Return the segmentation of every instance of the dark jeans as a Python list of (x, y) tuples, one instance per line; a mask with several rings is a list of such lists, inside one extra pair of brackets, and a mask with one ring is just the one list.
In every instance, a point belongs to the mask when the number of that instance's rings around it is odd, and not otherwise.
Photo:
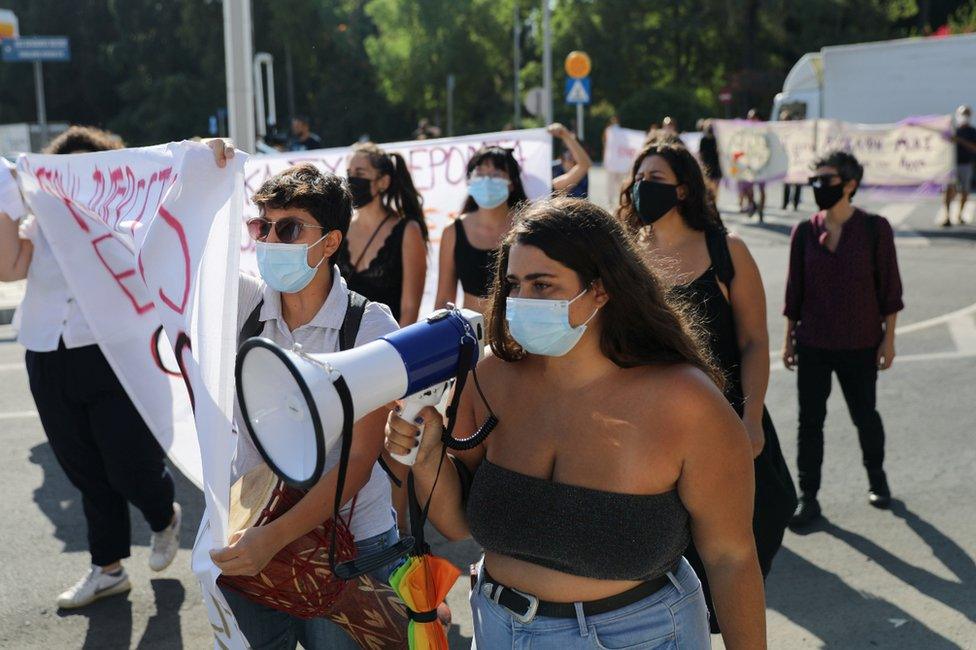
[(30, 386), (45, 433), (56, 457), (71, 483), (80, 490), (88, 529), (88, 541), (93, 565), (106, 566), (130, 555), (130, 526), (128, 501), (140, 509), (153, 531), (161, 531), (170, 524), (173, 514), (174, 483), (165, 465), (164, 453), (128, 396), (97, 345), (66, 349), (62, 343), (56, 352), (26, 352), (26, 363)]
[(783, 189), (783, 196), (782, 207), (784, 211), (792, 200), (794, 210), (796, 210), (800, 201), (801, 191), (803, 186), (798, 184), (784, 184)]
[(823, 428), (826, 415), (826, 403), (831, 391), (831, 375), (836, 372), (852, 421), (857, 429), (864, 464), (870, 478), (878, 476), (883, 470), (885, 434), (881, 418), (876, 409), (876, 386), (877, 380), (876, 349), (848, 350), (827, 350), (802, 346), (797, 346), (797, 380), (799, 400), (798, 459), (799, 485), (803, 495), (815, 496), (820, 487), (824, 442)]

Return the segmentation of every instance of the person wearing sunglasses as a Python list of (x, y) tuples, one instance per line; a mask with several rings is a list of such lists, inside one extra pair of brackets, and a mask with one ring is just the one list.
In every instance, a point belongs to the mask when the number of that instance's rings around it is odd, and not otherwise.
[(443, 233), (440, 247), (437, 291), (434, 306), (440, 308), (457, 301), (459, 281), (464, 294), (463, 307), (482, 312), (486, 306), (485, 299), (490, 289), (495, 251), (511, 226), (514, 208), (527, 200), (521, 177), (521, 168), (511, 150), (498, 146), (486, 146), (476, 152), (467, 165), (468, 195), (462, 208), (462, 214)]
[[(341, 332), (348, 309), (354, 309), (350, 293), (335, 261), (352, 216), (352, 197), (343, 179), (307, 164), (291, 167), (268, 179), (252, 198), (260, 214), (247, 222), (248, 232), (255, 241), (260, 278), (241, 275), (237, 326), (244, 332), (250, 322), (257, 322), (256, 333), (289, 350), (296, 342), (308, 353), (338, 352)], [(380, 409), (361, 418), (354, 425), (352, 446), (339, 516), (348, 523), (360, 556), (367, 556), (396, 544), (398, 536), (388, 479), (376, 460), (382, 451), (384, 422), (387, 410)], [(293, 508), (267, 525), (249, 528), (231, 537), (228, 546), (210, 553), (215, 563), (226, 575), (256, 575), (280, 550), (333, 516), (339, 449), (326, 458), (326, 473)], [(335, 624), (325, 618), (301, 619), (250, 601), (236, 591), (221, 588), (239, 624), (252, 647), (295, 648), (298, 641), (307, 649), (358, 648), (351, 638)], [(365, 304), (354, 345), (362, 345), (398, 329), (388, 306), (370, 301)], [(243, 425), (238, 426), (238, 446), (232, 471), (233, 482), (263, 462)], [(210, 141), (218, 166), (224, 166), (234, 150), (221, 140)], [(372, 571), (371, 576), (385, 582), (397, 563)]]
[(414, 323), (418, 319), (426, 277), (428, 232), (423, 213), (423, 200), (415, 187), (405, 159), (398, 153), (388, 153), (373, 143), (361, 143), (354, 146), (348, 164), (348, 184), (352, 195), (354, 211), (348, 234), (339, 250), (337, 262), (344, 278), (352, 290), (370, 299), (387, 305), (401, 327)]
[(895, 330), (897, 314), (904, 307), (893, 232), (888, 220), (855, 207), (850, 203), (861, 183), (863, 168), (852, 154), (836, 150), (816, 161), (809, 182), (820, 211), (793, 228), (783, 314), (787, 320), (782, 360), (788, 370), (796, 369), (799, 407), (798, 442), (798, 474), (801, 496), (791, 526), (797, 530), (808, 526), (822, 517), (817, 496), (821, 483), (826, 405), (831, 389), (831, 375), (836, 374), (858, 436), (868, 480), (868, 503), (879, 508), (890, 507), (891, 494), (884, 469), (885, 431), (876, 404), (877, 371), (890, 369), (895, 355)]
[(603, 209), (587, 201), (560, 197), (526, 206), (501, 245), (485, 323), (493, 354), (478, 364), (476, 380), (465, 383), (452, 435), (465, 438), (486, 420), (497, 425), (481, 445), (443, 460), (442, 418), (436, 409), (424, 409), (419, 421), (407, 422), (392, 412), (387, 429), (387, 450), (399, 454), (420, 445), (413, 472), (422, 504), (431, 492), (430, 521), (450, 540), (473, 537), (485, 550), (471, 597), (475, 646), (481, 650), (520, 647), (572, 649), (669, 647), (693, 650), (710, 648), (706, 608), (699, 579), (682, 555), (692, 537), (704, 558), (727, 648), (756, 650), (766, 647), (763, 587), (751, 527), (753, 484), (748, 434), (720, 392), (721, 375), (686, 319), (673, 306), (624, 227)]

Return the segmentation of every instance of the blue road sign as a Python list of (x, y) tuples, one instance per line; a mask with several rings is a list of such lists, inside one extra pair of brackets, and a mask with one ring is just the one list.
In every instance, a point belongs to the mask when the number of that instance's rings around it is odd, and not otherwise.
[(0, 50), (4, 62), (70, 62), (70, 51), (69, 38), (65, 36), (30, 36), (13, 39), (4, 39), (0, 44)]
[(565, 86), (565, 101), (569, 104), (581, 104), (585, 105), (591, 103), (591, 84), (589, 76), (577, 79), (567, 78)]

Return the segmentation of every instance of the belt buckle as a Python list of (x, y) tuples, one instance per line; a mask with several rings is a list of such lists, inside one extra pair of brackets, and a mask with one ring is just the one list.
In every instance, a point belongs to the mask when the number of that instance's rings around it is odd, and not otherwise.
[[(538, 611), (539, 601), (538, 597), (525, 593), (513, 588), (484, 581), (481, 585), (481, 590), (484, 596), (495, 603), (509, 611), (516, 620), (523, 624), (528, 624), (534, 619)], [(528, 607), (524, 614), (520, 614), (504, 604), (500, 602), (502, 593), (506, 590), (517, 594), (525, 599), (528, 603)]]
[(536, 596), (519, 591), (515, 589), (510, 590), (527, 599), (529, 603), (529, 606), (525, 614), (521, 615), (515, 612), (512, 612), (513, 616), (522, 624), (528, 624), (535, 618), (539, 604), (539, 600)]

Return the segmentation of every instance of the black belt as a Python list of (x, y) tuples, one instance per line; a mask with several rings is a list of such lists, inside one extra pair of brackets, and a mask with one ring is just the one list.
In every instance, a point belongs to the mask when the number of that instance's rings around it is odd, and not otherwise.
[[(502, 584), (493, 579), (484, 567), (481, 568), (483, 576), (480, 587), (484, 596), (507, 609), (522, 623), (528, 623), (537, 616), (556, 618), (577, 618), (577, 612), (575, 602), (554, 602), (541, 600), (537, 597)], [(592, 616), (616, 610), (648, 597), (668, 584), (670, 580), (667, 574), (677, 570), (677, 564), (665, 574), (642, 583), (624, 592), (598, 600), (581, 602), (584, 616)]]

